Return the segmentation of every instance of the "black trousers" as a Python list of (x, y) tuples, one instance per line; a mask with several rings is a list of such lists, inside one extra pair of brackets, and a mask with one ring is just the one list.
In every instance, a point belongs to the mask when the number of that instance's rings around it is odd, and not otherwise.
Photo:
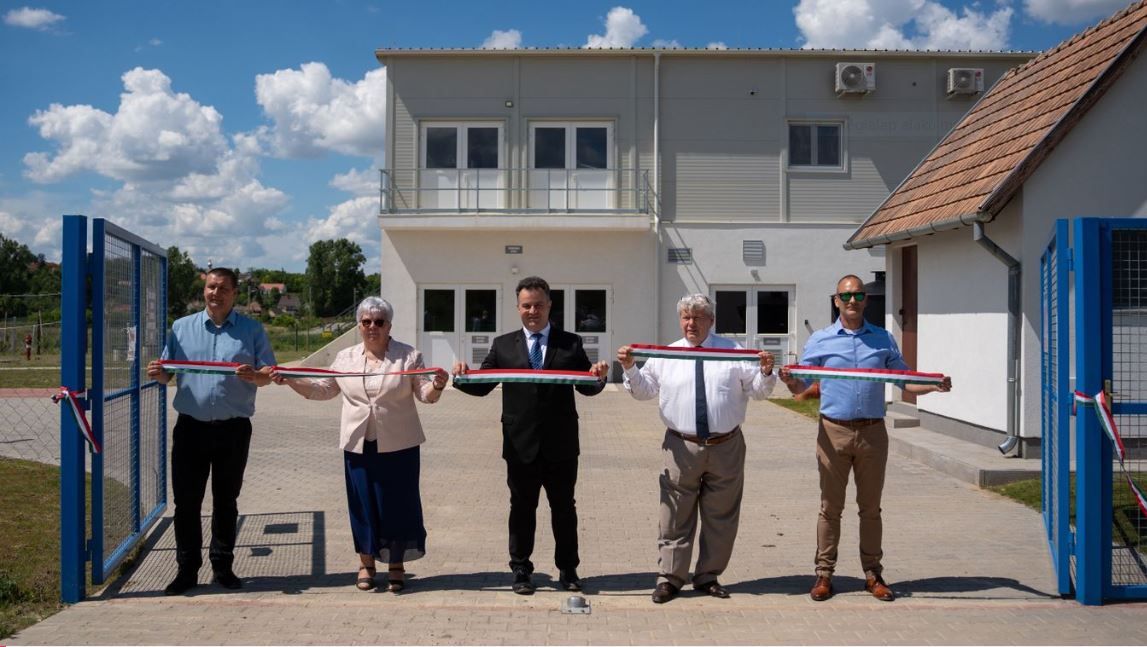
[(211, 477), (213, 504), (209, 558), (214, 570), (230, 570), (234, 560), (238, 514), (237, 505), (249, 452), (252, 429), (249, 418), (237, 418), (216, 422), (204, 422), (180, 413), (175, 427), (171, 459), (177, 563), (180, 569), (198, 570), (202, 564), (202, 539), (201, 508), (209, 473)]
[(511, 494), (509, 521), (509, 549), (511, 569), (533, 573), (534, 566), (530, 559), (535, 545), (536, 515), (540, 491), (544, 486), (551, 511), (551, 522), (555, 545), (554, 563), (560, 570), (575, 569), (580, 562), (578, 555), (577, 516), (574, 495), (577, 477), (578, 458), (552, 462), (540, 457), (531, 463), (523, 463), (513, 458), (507, 458), (507, 483)]

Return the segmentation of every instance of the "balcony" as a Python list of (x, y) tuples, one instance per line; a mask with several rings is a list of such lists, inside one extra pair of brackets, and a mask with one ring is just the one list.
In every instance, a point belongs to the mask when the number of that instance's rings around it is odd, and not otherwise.
[(647, 170), (625, 169), (549, 169), (503, 168), (464, 169), (417, 168), (380, 170), (380, 223), (384, 229), (490, 229), (642, 230), (650, 228), (652, 193)]

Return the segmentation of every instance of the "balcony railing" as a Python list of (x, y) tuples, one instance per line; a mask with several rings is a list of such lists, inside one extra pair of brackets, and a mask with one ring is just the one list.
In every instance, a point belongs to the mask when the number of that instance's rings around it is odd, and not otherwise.
[(572, 213), (649, 214), (651, 198), (648, 170), (635, 169), (533, 169), (523, 168), (445, 169), (380, 169), (380, 214), (464, 214), (487, 213), (521, 214)]

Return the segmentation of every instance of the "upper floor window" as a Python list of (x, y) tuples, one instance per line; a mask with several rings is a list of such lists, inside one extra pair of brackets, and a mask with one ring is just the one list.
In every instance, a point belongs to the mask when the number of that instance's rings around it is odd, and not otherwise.
[(839, 122), (789, 122), (788, 166), (819, 169), (843, 169), (843, 124)]
[(503, 160), (503, 125), (499, 123), (480, 122), (468, 123), (426, 122), (421, 128), (421, 151), (423, 163), (418, 180), (419, 205), (425, 209), (496, 209), (504, 207), (506, 182)]
[(615, 208), (616, 202), (613, 156), (612, 123), (583, 122), (575, 123), (539, 122), (530, 125), (530, 207), (552, 210), (597, 209)]

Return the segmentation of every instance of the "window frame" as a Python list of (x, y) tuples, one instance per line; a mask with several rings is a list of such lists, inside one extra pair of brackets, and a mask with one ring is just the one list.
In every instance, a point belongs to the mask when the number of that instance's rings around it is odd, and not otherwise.
[[(799, 173), (827, 173), (832, 174), (847, 173), (849, 168), (847, 145), (847, 121), (842, 118), (822, 118), (818, 119), (788, 118), (786, 122), (784, 147), (785, 151), (785, 166), (787, 171)], [(838, 127), (839, 157), (839, 164), (830, 166), (815, 163), (818, 147), (817, 126), (834, 126)], [(794, 164), (791, 157), (792, 153), (791, 146), (792, 130), (793, 126), (808, 126), (811, 131), (810, 145), (813, 163), (809, 164)]]
[[(537, 128), (551, 128), (564, 127), (566, 134), (565, 171), (589, 170), (608, 171), (617, 171), (617, 160), (615, 134), (615, 120), (587, 120), (533, 119), (528, 122), (528, 140), (526, 169), (531, 170), (547, 170), (535, 168), (535, 133)], [(578, 169), (577, 164), (577, 156), (576, 145), (578, 128), (604, 128), (606, 132), (606, 169)]]
[(454, 128), (457, 134), (456, 145), (456, 170), (468, 170), (468, 139), (467, 135), (470, 128), (496, 128), (498, 132), (498, 166), (494, 169), (483, 169), (488, 171), (499, 170), (507, 170), (507, 141), (506, 137), (507, 127), (505, 120), (419, 120), (418, 131), (419, 154), (417, 170), (445, 170), (440, 168), (431, 169), (427, 166), (428, 160), (428, 129), (433, 128)]

